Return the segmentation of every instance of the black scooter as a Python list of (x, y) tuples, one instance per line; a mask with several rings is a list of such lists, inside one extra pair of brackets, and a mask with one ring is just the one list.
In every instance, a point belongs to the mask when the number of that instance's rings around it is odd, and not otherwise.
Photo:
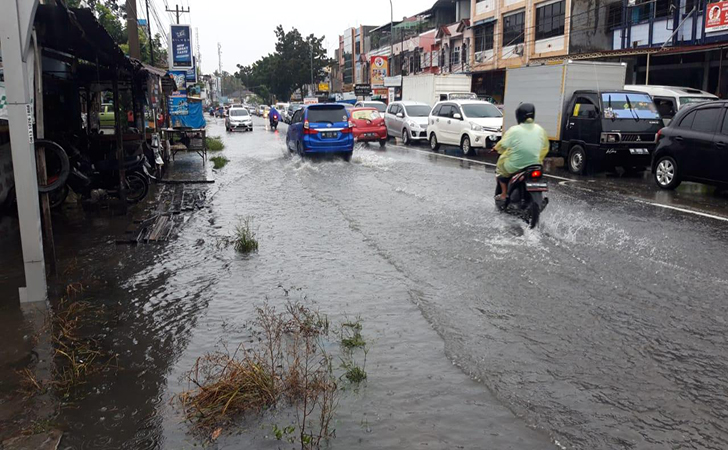
[[(528, 223), (530, 228), (535, 228), (538, 224), (541, 212), (548, 206), (549, 199), (544, 196), (548, 189), (548, 183), (542, 180), (543, 176), (543, 167), (540, 165), (534, 165), (526, 168), (512, 176), (507, 186), (508, 192), (506, 200), (500, 200), (497, 196), (495, 201), (496, 207), (501, 211), (521, 218)], [(498, 197), (502, 193), (500, 183), (496, 183), (496, 189), (495, 193)]]
[(278, 117), (274, 116), (273, 115), (270, 119), (270, 126), (273, 131), (277, 130), (277, 128), (279, 121)]

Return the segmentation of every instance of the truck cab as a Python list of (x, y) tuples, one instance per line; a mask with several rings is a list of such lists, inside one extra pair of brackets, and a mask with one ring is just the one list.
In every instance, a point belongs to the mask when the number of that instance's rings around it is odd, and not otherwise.
[(650, 165), (652, 154), (656, 148), (657, 133), (664, 125), (651, 97), (647, 93), (621, 90), (579, 90), (574, 92), (569, 102), (565, 104), (563, 116), (559, 153), (564, 157), (569, 171), (576, 174), (582, 174), (588, 169), (622, 167), (626, 169), (642, 169)]

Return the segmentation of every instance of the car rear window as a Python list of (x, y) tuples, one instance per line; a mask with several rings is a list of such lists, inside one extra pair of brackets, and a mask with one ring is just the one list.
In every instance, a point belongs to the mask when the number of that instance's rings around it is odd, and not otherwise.
[(330, 106), (324, 106), (312, 107), (308, 109), (307, 119), (309, 122), (320, 123), (329, 123), (344, 122), (348, 121), (348, 115), (344, 107), (337, 105), (332, 105)]
[(381, 117), (378, 111), (374, 110), (359, 110), (352, 112), (352, 119), (359, 120), (375, 120)]
[(377, 109), (377, 111), (382, 112), (382, 113), (386, 111), (386, 105), (382, 103), (374, 102), (364, 102), (361, 104), (365, 107), (372, 107)]
[(249, 116), (249, 112), (247, 110), (243, 109), (231, 109), (230, 111), (230, 115), (233, 116)]

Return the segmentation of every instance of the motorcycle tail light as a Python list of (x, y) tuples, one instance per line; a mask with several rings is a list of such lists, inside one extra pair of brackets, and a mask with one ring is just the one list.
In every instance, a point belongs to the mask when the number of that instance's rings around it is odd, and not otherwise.
[(542, 171), (540, 170), (535, 170), (531, 172), (530, 175), (532, 179), (537, 179), (542, 177)]

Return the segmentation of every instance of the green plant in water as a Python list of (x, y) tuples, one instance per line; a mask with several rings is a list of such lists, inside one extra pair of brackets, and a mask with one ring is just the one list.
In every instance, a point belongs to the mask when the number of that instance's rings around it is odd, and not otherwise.
[(239, 252), (243, 253), (258, 252), (258, 242), (256, 238), (256, 234), (252, 227), (252, 217), (246, 217), (239, 222), (236, 226), (233, 241), (234, 249)]
[(350, 350), (357, 348), (362, 348), (366, 346), (366, 343), (361, 334), (362, 326), (360, 317), (355, 321), (349, 321), (342, 324), (341, 339), (341, 344), (345, 349)]
[(343, 361), (342, 366), (345, 370), (344, 377), (349, 381), (353, 383), (360, 383), (367, 379), (367, 374), (364, 368), (359, 366), (353, 361)]
[(208, 136), (210, 137), (206, 137), (206, 141), (207, 149), (210, 151), (218, 151), (223, 150), (225, 146), (221, 138), (222, 137), (214, 136)]
[(211, 160), (214, 165), (214, 169), (220, 169), (224, 167), (229, 161), (226, 157), (222, 156), (215, 156), (211, 158)]
[(279, 428), (275, 423), (273, 426), (273, 432), (277, 440), (281, 441), (285, 437), (287, 441), (291, 443), (295, 442), (295, 438), (292, 436), (296, 429), (294, 425), (290, 425), (283, 428)]

